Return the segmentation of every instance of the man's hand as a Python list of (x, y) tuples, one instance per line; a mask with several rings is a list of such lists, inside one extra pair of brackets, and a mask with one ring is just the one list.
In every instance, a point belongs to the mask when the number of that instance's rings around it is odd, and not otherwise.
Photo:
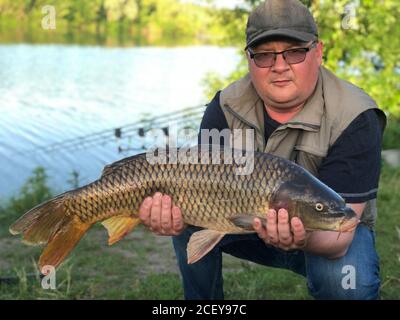
[(171, 236), (179, 235), (183, 231), (186, 226), (184, 223), (180, 208), (172, 204), (172, 201), (170, 196), (158, 192), (152, 197), (147, 197), (140, 206), (139, 217), (143, 223), (145, 225), (154, 233), (158, 235)]
[(264, 240), (265, 243), (279, 248), (284, 250), (301, 249), (305, 247), (306, 243), (306, 232), (300, 219), (296, 217), (292, 218), (289, 223), (289, 216), (287, 210), (283, 209), (279, 209), (278, 216), (274, 209), (270, 209), (267, 214), (267, 219), (266, 226), (263, 226), (260, 219), (256, 218), (254, 219), (253, 226), (259, 237)]

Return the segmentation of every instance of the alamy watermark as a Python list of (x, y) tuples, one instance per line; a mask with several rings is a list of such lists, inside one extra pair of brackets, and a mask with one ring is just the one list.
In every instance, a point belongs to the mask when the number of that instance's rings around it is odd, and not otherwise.
[(56, 288), (56, 271), (54, 267), (54, 266), (49, 265), (45, 265), (41, 270), (41, 273), (44, 275), (42, 279), (41, 280), (41, 287), (46, 290), (51, 289), (51, 290), (55, 290)]
[[(226, 164), (235, 166), (234, 171), (236, 175), (248, 175), (252, 173), (254, 169), (254, 129), (233, 129), (235, 130), (225, 129), (220, 131), (215, 129), (210, 130), (206, 129), (202, 129), (200, 133), (200, 143), (193, 146), (185, 146), (178, 148), (178, 137), (176, 125), (170, 125), (167, 130), (168, 135), (162, 130), (153, 131), (152, 134), (156, 136), (157, 144), (146, 153), (146, 160), (151, 164), (208, 164), (215, 165)], [(190, 135), (193, 136), (193, 131)]]
[(347, 30), (351, 29), (355, 30), (358, 29), (357, 18), (357, 8), (358, 8), (360, 4), (359, 0), (354, 0), (346, 5), (344, 8), (344, 16), (341, 22), (341, 25), (343, 29)]
[(41, 25), (44, 30), (55, 30), (56, 28), (56, 10), (54, 6), (52, 5), (46, 5), (42, 7), (41, 11), (44, 16), (43, 17), (41, 21)]
[(353, 289), (353, 290), (356, 289), (356, 270), (354, 266), (350, 265), (344, 265), (342, 269), (342, 274), (346, 274), (345, 275), (342, 279), (341, 284), (342, 288), (346, 290)]

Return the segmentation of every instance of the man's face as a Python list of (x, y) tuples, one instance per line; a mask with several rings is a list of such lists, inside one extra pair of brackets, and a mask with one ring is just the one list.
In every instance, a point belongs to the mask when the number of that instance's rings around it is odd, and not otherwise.
[[(250, 75), (254, 86), (259, 95), (263, 100), (266, 105), (280, 110), (296, 107), (304, 103), (313, 92), (318, 78), (318, 71), (322, 61), (322, 53), (323, 45), (319, 42), (316, 47), (307, 52), (306, 57), (304, 61), (296, 64), (288, 64), (281, 54), (277, 56), (274, 66), (266, 68), (261, 68), (256, 65), (253, 59), (247, 54)], [(251, 49), (253, 53), (262, 52), (278, 52), (289, 49), (309, 47), (312, 42), (306, 43), (302, 43), (286, 40), (279, 40), (263, 43)]]

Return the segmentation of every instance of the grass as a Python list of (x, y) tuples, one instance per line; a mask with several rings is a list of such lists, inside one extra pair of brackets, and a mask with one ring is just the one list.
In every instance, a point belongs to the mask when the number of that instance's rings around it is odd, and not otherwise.
[(383, 148), (384, 150), (389, 149), (399, 149), (400, 147), (400, 120), (398, 119), (388, 119), (388, 122), (384, 132), (382, 149)]
[(400, 234), (399, 230), (400, 226), (400, 213), (399, 209), (400, 189), (400, 168), (396, 169), (384, 166), (381, 177), (378, 198), (378, 216), (376, 228), (376, 244), (378, 253), (380, 257), (381, 271), (381, 278), (382, 282), (381, 289), (382, 297), (388, 299), (400, 299)]
[[(36, 265), (41, 249), (24, 245), (18, 237), (11, 236), (8, 232), (9, 225), (24, 211), (37, 203), (53, 195), (46, 185), (47, 178), (43, 170), (38, 169), (22, 189), (20, 195), (11, 199), (0, 208), (0, 299), (183, 299), (183, 293), (170, 238), (154, 236), (140, 226), (123, 240), (111, 247), (106, 244), (106, 230), (100, 225), (96, 225), (87, 233), (67, 260), (56, 272), (56, 290), (45, 290), (41, 288)], [(224, 261), (224, 286), (226, 299), (312, 299), (307, 290), (304, 278), (289, 271), (263, 267), (225, 255)], [(382, 172), (378, 202), (379, 216), (376, 229), (377, 249), (381, 259), (382, 299), (400, 299), (400, 216), (398, 206), (400, 195), (400, 168), (396, 169), (384, 166)]]

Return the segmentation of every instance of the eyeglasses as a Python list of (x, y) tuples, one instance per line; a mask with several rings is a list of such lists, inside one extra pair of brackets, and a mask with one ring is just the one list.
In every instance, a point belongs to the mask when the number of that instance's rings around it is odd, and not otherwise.
[(295, 48), (286, 50), (279, 52), (259, 52), (255, 53), (248, 49), (251, 60), (252, 58), (257, 66), (257, 67), (264, 68), (268, 68), (274, 65), (278, 54), (282, 54), (285, 61), (289, 64), (297, 64), (302, 62), (305, 60), (307, 52), (309, 51), (317, 45), (317, 41), (314, 41), (309, 47), (299, 48)]

